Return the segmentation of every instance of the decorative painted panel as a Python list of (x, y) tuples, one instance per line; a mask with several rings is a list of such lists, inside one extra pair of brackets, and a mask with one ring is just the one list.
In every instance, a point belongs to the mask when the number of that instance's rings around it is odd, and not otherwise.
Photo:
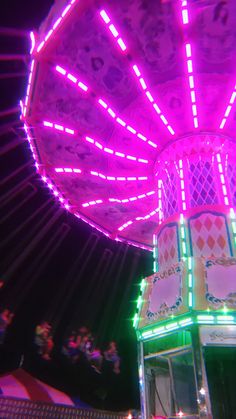
[(160, 272), (169, 267), (174, 263), (178, 262), (179, 258), (178, 234), (177, 224), (172, 223), (164, 227), (160, 232), (157, 238), (158, 256), (158, 263)]
[(163, 180), (162, 199), (162, 207), (164, 216), (164, 220), (165, 219), (169, 217), (175, 213), (178, 212), (178, 198), (177, 193), (178, 187), (177, 183), (176, 174), (173, 172), (167, 174), (166, 178)]
[(232, 200), (233, 206), (236, 207), (236, 166), (232, 164), (228, 164), (228, 168), (227, 172), (229, 184)]
[(218, 199), (216, 190), (216, 186), (214, 180), (213, 168), (211, 162), (200, 160), (196, 162), (191, 162), (189, 169), (189, 179), (191, 202), (191, 207), (195, 207), (197, 206), (217, 204), (218, 203)]
[(207, 212), (194, 217), (189, 220), (190, 230), (190, 242), (192, 251), (192, 255), (196, 257), (222, 257), (231, 256), (231, 251), (225, 216), (211, 213)]
[(220, 309), (227, 305), (227, 308), (236, 309), (236, 280), (235, 282), (236, 274), (236, 258), (218, 258), (220, 259), (208, 260), (205, 261), (205, 274), (206, 294), (206, 298), (209, 306), (214, 309)]
[(152, 277), (151, 282), (151, 291), (149, 295), (148, 308), (147, 307), (146, 317), (150, 320), (156, 320), (165, 318), (169, 316), (178, 312), (180, 308), (183, 304), (182, 292), (182, 288), (183, 264), (179, 262), (179, 264), (170, 266), (170, 268), (162, 273), (157, 273)]

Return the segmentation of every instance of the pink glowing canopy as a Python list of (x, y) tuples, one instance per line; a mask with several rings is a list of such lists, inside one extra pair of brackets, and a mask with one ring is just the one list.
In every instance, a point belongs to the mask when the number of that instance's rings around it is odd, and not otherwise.
[(135, 245), (151, 248), (153, 233), (161, 220), (160, 207), (163, 193), (158, 172), (158, 167), (162, 159), (171, 157), (180, 174), (179, 192), (183, 204), (180, 212), (186, 210), (185, 183), (182, 164), (183, 155), (178, 157), (178, 148), (184, 144), (199, 141), (205, 136), (205, 143), (219, 144), (217, 151), (223, 145), (219, 138), (234, 139), (236, 130), (236, 108), (234, 104), (236, 93), (236, 1), (192, 0), (73, 0), (67, 1), (57, 0), (37, 33), (31, 34), (31, 61), (26, 96), (22, 102), (22, 120), (38, 171), (44, 181), (66, 209), (114, 239), (123, 240)]

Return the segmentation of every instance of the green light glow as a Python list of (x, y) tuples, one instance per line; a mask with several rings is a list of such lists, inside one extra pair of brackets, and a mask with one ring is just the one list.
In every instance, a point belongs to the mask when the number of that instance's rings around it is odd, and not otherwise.
[(146, 286), (146, 280), (144, 279), (143, 278), (140, 284), (140, 290), (143, 292)]
[(133, 319), (133, 327), (135, 328), (137, 326), (139, 319), (138, 313), (136, 313)]
[(158, 270), (158, 264), (156, 260), (154, 260), (153, 265), (153, 271), (155, 274)]
[(181, 226), (181, 238), (184, 239), (185, 239), (185, 231), (184, 226)]
[(165, 326), (167, 330), (172, 330), (178, 328), (179, 328), (179, 326), (177, 322), (170, 324)]
[(182, 247), (183, 253), (185, 257), (187, 256), (187, 252), (186, 243), (184, 242), (182, 242)]
[(236, 234), (236, 222), (234, 221), (233, 220), (232, 225), (233, 233)]
[(189, 287), (192, 287), (192, 281), (193, 277), (192, 279), (192, 273), (189, 273), (188, 276), (188, 283)]
[(182, 326), (189, 325), (187, 324), (192, 324), (193, 322), (194, 321), (190, 318), (186, 318), (188, 319), (185, 319), (181, 321), (179, 321), (179, 325)]
[(230, 218), (234, 220), (235, 218), (235, 213), (233, 208), (230, 208)]
[(152, 333), (153, 331), (153, 335), (154, 333), (155, 335), (163, 333), (165, 330), (165, 328), (163, 327), (158, 327), (160, 328), (153, 329)]
[(188, 257), (188, 270), (190, 271), (192, 268), (192, 258), (190, 257)]
[(193, 305), (193, 295), (191, 291), (188, 293), (188, 301), (189, 307), (192, 307)]
[(154, 246), (157, 245), (157, 236), (155, 233), (153, 236), (153, 244)]
[[(162, 326), (147, 330), (142, 333), (141, 338), (144, 339), (152, 338), (156, 336), (166, 334), (178, 329), (186, 327), (195, 323), (193, 317), (188, 317), (178, 321), (176, 321)], [(200, 325), (236, 325), (236, 318), (233, 316), (226, 316), (220, 315), (216, 316), (210, 315), (197, 315), (196, 323)]]
[(217, 316), (217, 320), (222, 320), (227, 321), (230, 320), (228, 321), (234, 320), (234, 317), (233, 316), (229, 316), (219, 315), (221, 316)]
[(139, 310), (142, 304), (143, 300), (141, 296), (139, 296), (137, 302), (137, 307)]
[(214, 320), (214, 316), (208, 315), (199, 315), (198, 314), (197, 319), (201, 321), (202, 320)]
[(153, 333), (151, 329), (150, 331), (147, 331), (142, 333), (142, 337), (145, 337), (143, 338), (148, 337), (152, 336)]
[(180, 223), (183, 224), (184, 224), (184, 218), (183, 214), (180, 214)]

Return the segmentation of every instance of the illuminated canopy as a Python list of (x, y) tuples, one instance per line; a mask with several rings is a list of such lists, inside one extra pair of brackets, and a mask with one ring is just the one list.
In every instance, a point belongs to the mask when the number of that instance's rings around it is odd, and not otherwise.
[[(192, 143), (197, 157), (207, 152), (216, 159), (215, 167), (221, 176), (221, 158), (216, 154), (225, 150), (223, 157), (228, 153), (234, 160), (236, 123), (235, 109), (236, 85), (235, 52), (236, 5), (234, 1), (216, 3), (212, 0), (184, 1), (144, 0), (72, 0), (68, 3), (58, 0), (41, 26), (38, 34), (31, 34), (32, 47), (31, 52), (32, 59), (26, 96), (22, 103), (22, 118), (38, 171), (44, 181), (65, 208), (114, 239), (123, 240), (142, 247), (151, 248), (153, 232), (163, 219), (163, 206), (172, 207), (172, 213), (185, 211), (184, 187), (191, 181), (180, 174), (185, 157), (191, 165)], [(173, 166), (177, 168), (178, 184), (174, 184)], [(176, 190), (178, 196), (176, 209), (170, 197), (175, 195)], [(235, 176), (236, 169), (232, 162), (232, 180)], [(234, 185), (231, 185), (231, 202), (234, 197)], [(229, 198), (225, 193), (224, 203)]]

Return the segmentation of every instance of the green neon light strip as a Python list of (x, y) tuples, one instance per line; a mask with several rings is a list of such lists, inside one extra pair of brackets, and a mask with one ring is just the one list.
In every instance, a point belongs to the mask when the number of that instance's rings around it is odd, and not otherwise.
[(143, 301), (142, 296), (139, 296), (137, 302), (137, 307), (139, 310), (141, 306)]
[(181, 227), (181, 238), (185, 240), (185, 230), (183, 224)]
[(192, 291), (189, 291), (188, 296), (188, 303), (189, 307), (191, 307), (192, 309), (193, 303), (193, 295)]
[(154, 273), (158, 272), (158, 264), (157, 260), (154, 260), (153, 263), (153, 269)]
[(133, 319), (133, 326), (135, 329), (138, 323), (139, 317), (137, 313), (136, 313)]
[(182, 243), (182, 248), (184, 257), (187, 257), (187, 250), (186, 243), (184, 240)]
[(214, 320), (214, 316), (210, 315), (198, 315), (197, 318), (197, 320)]
[(156, 328), (152, 330), (146, 331), (142, 333), (142, 339), (149, 338), (147, 337), (152, 337), (170, 332), (174, 330), (176, 330), (182, 327), (186, 326), (190, 324), (193, 324), (193, 320), (190, 318), (189, 318), (182, 320), (182, 321), (170, 323), (165, 326), (163, 326)]
[(232, 225), (233, 233), (236, 234), (236, 222), (234, 221), (232, 221)]
[(138, 324), (139, 320), (139, 315), (142, 304), (144, 300), (143, 299), (143, 294), (147, 284), (147, 281), (144, 279), (143, 278), (140, 284), (140, 291), (142, 295), (139, 296), (137, 301), (136, 312), (133, 318), (133, 327), (136, 328)]
[(140, 285), (140, 289), (142, 293), (145, 289), (146, 285), (146, 280), (144, 279), (143, 278)]
[(193, 323), (191, 318), (187, 319), (184, 320), (180, 321), (179, 322), (180, 326), (185, 326)]
[(165, 327), (160, 327), (158, 328), (157, 328), (152, 331), (155, 335), (158, 334), (165, 332)]
[(234, 245), (236, 248), (236, 219), (235, 212), (233, 208), (230, 208), (230, 212), (231, 224), (233, 233)]
[(222, 320), (226, 321), (229, 320), (230, 321), (235, 319), (233, 318), (235, 317), (231, 316), (219, 315), (221, 316), (217, 316), (217, 320), (221, 321)]
[(154, 258), (153, 267), (153, 271), (154, 273), (158, 272), (158, 255), (157, 240), (157, 236), (155, 233), (153, 236), (153, 260)]
[(191, 289), (192, 287), (193, 281), (193, 277), (191, 272), (189, 272), (188, 275), (188, 285)]
[(191, 325), (195, 323), (201, 325), (205, 324), (205, 325), (209, 324), (209, 325), (213, 324), (218, 325), (236, 325), (236, 317), (232, 316), (222, 316), (202, 315), (198, 315), (194, 322), (193, 318), (189, 317), (182, 320), (167, 324), (168, 325), (158, 327), (145, 331), (141, 334), (141, 339), (145, 339), (156, 336), (165, 334), (171, 332), (180, 328), (183, 328), (189, 325)]

